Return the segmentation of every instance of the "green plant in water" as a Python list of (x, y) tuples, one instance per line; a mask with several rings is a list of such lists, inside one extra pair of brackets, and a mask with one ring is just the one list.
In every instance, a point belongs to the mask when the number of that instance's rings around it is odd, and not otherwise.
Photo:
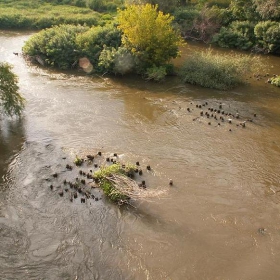
[(76, 157), (74, 161), (74, 164), (77, 166), (81, 166), (83, 162), (83, 159), (82, 159), (77, 156)]
[(104, 166), (100, 168), (101, 169), (95, 172), (93, 177), (98, 180), (99, 187), (103, 190), (105, 195), (112, 201), (118, 203), (122, 203), (126, 202), (129, 198), (128, 194), (121, 190), (121, 186), (117, 187), (116, 185), (116, 181), (111, 180), (112, 177), (117, 176), (131, 176), (128, 174), (133, 174), (133, 173), (136, 168), (136, 166), (130, 164), (122, 165), (119, 163), (118, 163), (108, 166)]
[(280, 76), (275, 77), (271, 78), (271, 84), (276, 86), (279, 87), (280, 87)]
[(114, 187), (114, 186), (109, 180), (105, 179), (101, 180), (101, 181), (99, 185), (100, 187), (103, 191), (106, 196), (112, 201), (118, 203), (127, 201), (129, 198), (128, 196), (124, 194)]
[(164, 66), (160, 66), (158, 67), (154, 65), (153, 67), (147, 69), (146, 73), (147, 79), (148, 80), (154, 80), (158, 82), (163, 81), (166, 75), (167, 75), (166, 68)]

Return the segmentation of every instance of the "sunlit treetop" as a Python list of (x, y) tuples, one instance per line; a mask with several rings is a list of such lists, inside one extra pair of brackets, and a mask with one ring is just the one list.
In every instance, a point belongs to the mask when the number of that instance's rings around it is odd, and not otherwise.
[(182, 39), (179, 32), (172, 25), (173, 17), (169, 14), (165, 14), (158, 10), (158, 6), (149, 4), (141, 5), (134, 5), (127, 5), (124, 10), (118, 10), (118, 27), (122, 32), (122, 44), (136, 56), (140, 59), (143, 60), (152, 65), (160, 65), (179, 55), (179, 47), (182, 43)]

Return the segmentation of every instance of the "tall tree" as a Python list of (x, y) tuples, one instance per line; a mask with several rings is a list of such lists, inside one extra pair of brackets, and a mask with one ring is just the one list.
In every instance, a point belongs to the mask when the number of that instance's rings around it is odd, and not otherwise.
[(149, 4), (141, 5), (137, 5), (133, 4), (126, 7), (126, 9), (118, 11), (118, 21), (119, 25), (118, 27), (122, 32), (122, 42), (125, 48), (127, 48), (146, 68), (152, 66), (160, 66), (168, 62), (172, 58), (178, 57), (179, 51), (179, 47), (182, 41), (179, 31), (174, 29), (172, 25), (173, 17), (158, 10), (158, 6)]

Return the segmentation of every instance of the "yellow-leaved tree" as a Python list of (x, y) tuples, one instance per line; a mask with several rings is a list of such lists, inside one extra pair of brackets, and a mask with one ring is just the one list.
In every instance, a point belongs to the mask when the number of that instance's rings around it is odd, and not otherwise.
[(172, 25), (173, 17), (158, 10), (158, 6), (149, 4), (141, 5), (131, 4), (133, 5), (127, 5), (124, 10), (118, 10), (118, 27), (122, 33), (122, 45), (126, 48), (138, 59), (142, 67), (146, 68), (154, 66), (159, 67), (169, 62), (171, 58), (176, 58), (179, 54), (179, 47), (183, 42), (179, 32)]

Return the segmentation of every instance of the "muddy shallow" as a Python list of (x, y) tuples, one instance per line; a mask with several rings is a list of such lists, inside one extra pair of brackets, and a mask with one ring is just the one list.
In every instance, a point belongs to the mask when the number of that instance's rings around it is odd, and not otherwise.
[[(12, 52), (19, 52), (28, 34), (0, 31), (0, 60), (10, 62), (18, 76), (21, 90), (27, 101), (24, 117), (20, 120), (1, 120), (0, 141), (0, 238), (0, 279), (204, 279), (279, 279), (280, 243), (279, 205), (280, 197), (280, 89), (261, 81), (249, 80), (250, 84), (227, 92), (206, 89), (182, 84), (173, 78), (162, 84), (155, 84), (128, 78), (114, 78), (94, 77), (51, 71), (27, 65), (21, 56), (15, 56)], [(76, 154), (85, 150), (95, 153), (101, 151), (106, 155), (117, 152), (123, 161), (140, 162), (141, 166), (152, 165), (152, 171), (143, 175), (150, 189), (160, 188), (167, 190), (166, 194), (153, 199), (134, 202), (137, 208), (119, 208), (106, 200), (100, 191), (98, 201), (89, 200), (84, 204), (60, 196), (48, 187), (52, 183), (59, 186), (64, 176), (76, 176), (65, 171), (65, 164), (72, 161)], [(240, 119), (228, 123), (229, 116), (225, 116), (225, 122), (218, 120), (200, 115), (200, 111), (206, 112), (208, 107), (218, 110), (220, 104), (225, 112), (240, 115)], [(280, 57), (263, 57), (271, 74), (280, 74)], [(192, 51), (200, 47), (191, 45), (186, 50)], [(235, 125), (247, 120), (245, 128)], [(168, 183), (171, 177), (175, 183), (171, 188)], [(54, 172), (58, 172), (59, 178), (51, 177)]]

